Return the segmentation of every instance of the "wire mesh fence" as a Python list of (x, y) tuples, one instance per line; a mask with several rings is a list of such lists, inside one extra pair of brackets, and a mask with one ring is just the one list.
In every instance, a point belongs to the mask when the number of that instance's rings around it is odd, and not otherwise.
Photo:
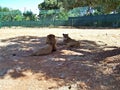
[(120, 27), (120, 14), (111, 14), (107, 15), (104, 15), (90, 16), (74, 17), (69, 17), (68, 20), (61, 20), (49, 19), (51, 20), (47, 19), (42, 19), (38, 21), (1, 21), (0, 23), (0, 27), (8, 27), (15, 26), (30, 27), (50, 27), (54, 26), (52, 27), (63, 26), (69, 26), (74, 27), (87, 26), (102, 27)]
[(71, 22), (72, 27), (73, 26), (77, 26), (75, 27), (80, 26), (88, 26), (103, 27), (120, 27), (120, 14), (111, 14), (107, 15), (103, 15), (91, 16), (75, 17), (70, 17), (69, 19)]

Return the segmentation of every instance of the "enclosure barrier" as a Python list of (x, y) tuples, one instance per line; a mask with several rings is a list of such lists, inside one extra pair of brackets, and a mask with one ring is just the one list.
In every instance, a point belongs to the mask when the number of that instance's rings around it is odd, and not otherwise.
[(30, 27), (50, 27), (65, 26), (69, 26), (73, 27), (86, 26), (102, 27), (120, 27), (120, 14), (110, 14), (108, 15), (104, 15), (90, 16), (74, 17), (69, 17), (68, 20), (54, 20), (42, 19), (38, 21), (1, 21), (0, 23), (0, 27), (8, 27), (15, 26)]
[(74, 27), (81, 26), (88, 26), (103, 27), (120, 27), (120, 14), (107, 14), (109, 15), (104, 15), (90, 16), (76, 17), (70, 17), (69, 19), (71, 23), (71, 26), (76, 26)]

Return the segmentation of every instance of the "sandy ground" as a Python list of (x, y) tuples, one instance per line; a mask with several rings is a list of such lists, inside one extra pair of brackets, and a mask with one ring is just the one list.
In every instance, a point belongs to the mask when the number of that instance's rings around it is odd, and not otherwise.
[[(0, 31), (0, 90), (120, 90), (120, 36), (120, 29), (75, 29), (41, 28), (23, 28), (19, 27), (17, 28), (13, 27), (15, 28), (1, 28)], [(30, 49), (39, 47), (45, 44), (45, 39), (48, 34), (55, 34), (58, 43), (57, 46), (57, 51), (45, 56), (29, 56), (31, 53)], [(64, 33), (69, 33), (69, 36), (72, 38), (80, 41), (80, 48), (75, 48), (67, 49), (65, 45), (60, 45), (59, 42), (61, 42), (63, 36), (61, 35)]]

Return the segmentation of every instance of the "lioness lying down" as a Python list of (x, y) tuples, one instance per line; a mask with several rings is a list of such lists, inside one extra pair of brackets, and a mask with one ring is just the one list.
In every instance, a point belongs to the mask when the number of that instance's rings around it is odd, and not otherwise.
[(68, 34), (63, 34), (63, 43), (67, 45), (68, 48), (73, 47), (79, 47), (80, 46), (80, 42), (70, 38)]
[(31, 55), (32, 56), (46, 55), (52, 53), (54, 51), (56, 51), (56, 42), (55, 35), (51, 34), (49, 34), (48, 36), (47, 34), (46, 43), (43, 47), (41, 47), (36, 50), (35, 49)]

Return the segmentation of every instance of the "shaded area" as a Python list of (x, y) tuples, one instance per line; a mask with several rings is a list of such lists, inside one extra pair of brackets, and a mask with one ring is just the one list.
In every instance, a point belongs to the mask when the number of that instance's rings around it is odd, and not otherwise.
[(29, 53), (33, 53), (31, 51), (31, 49), (40, 47), (44, 45), (45, 43), (46, 37), (42, 37), (30, 36), (20, 36), (18, 37), (6, 39), (1, 40), (2, 43), (6, 43), (5, 46), (1, 47), (1, 52), (4, 52), (2, 53), (0, 53), (1, 54), (4, 56), (4, 54), (6, 55), (7, 53), (7, 57), (9, 55), (17, 56), (16, 55), (22, 56), (23, 55), (24, 56), (28, 54), (29, 56)]
[[(105, 43), (99, 44), (93, 41), (85, 40), (81, 40), (80, 43), (80, 48), (73, 48), (69, 50), (68, 49), (67, 50), (65, 45), (59, 45), (58, 43), (58, 49), (57, 51), (45, 56), (29, 56), (30, 52), (31, 53), (29, 48), (36, 48), (40, 46), (44, 45), (45, 37), (25, 36), (22, 36), (18, 37), (1, 40), (2, 43), (10, 43), (5, 46), (1, 47), (0, 48), (0, 59), (0, 79), (4, 79), (6, 75), (10, 75), (12, 78), (16, 79), (22, 77), (26, 77), (27, 75), (23, 73), (29, 70), (34, 74), (41, 73), (44, 75), (41, 77), (42, 76), (37, 77), (38, 80), (42, 80), (42, 77), (44, 77), (45, 80), (49, 80), (51, 78), (55, 80), (55, 81), (59, 81), (61, 78), (65, 83), (69, 83), (69, 84), (68, 88), (72, 87), (72, 84), (75, 83), (77, 88), (81, 89), (100, 90), (114, 90), (112, 89), (119, 90), (120, 88), (119, 84), (120, 82), (120, 75), (118, 69), (119, 71), (120, 53), (120, 48), (118, 47), (112, 46), (108, 46)], [(108, 59), (112, 59), (111, 63)], [(58, 37), (57, 37), (58, 40), (62, 38)], [(108, 50), (104, 49), (108, 48)], [(81, 82), (83, 83), (85, 84), (81, 84)], [(110, 71), (107, 70), (109, 69)]]
[[(120, 47), (112, 46), (106, 46), (108, 45), (102, 42), (102, 44), (100, 45), (93, 41), (83, 40), (80, 41), (81, 43), (80, 49), (70, 49), (72, 50), (79, 53), (81, 53), (83, 54), (79, 56), (81, 57), (92, 56), (94, 57), (91, 57), (95, 59), (93, 60), (98, 62), (103, 60), (108, 57), (113, 57), (111, 56), (119, 55), (120, 53)], [(101, 42), (100, 40), (99, 42)], [(107, 49), (109, 50), (106, 50)]]

